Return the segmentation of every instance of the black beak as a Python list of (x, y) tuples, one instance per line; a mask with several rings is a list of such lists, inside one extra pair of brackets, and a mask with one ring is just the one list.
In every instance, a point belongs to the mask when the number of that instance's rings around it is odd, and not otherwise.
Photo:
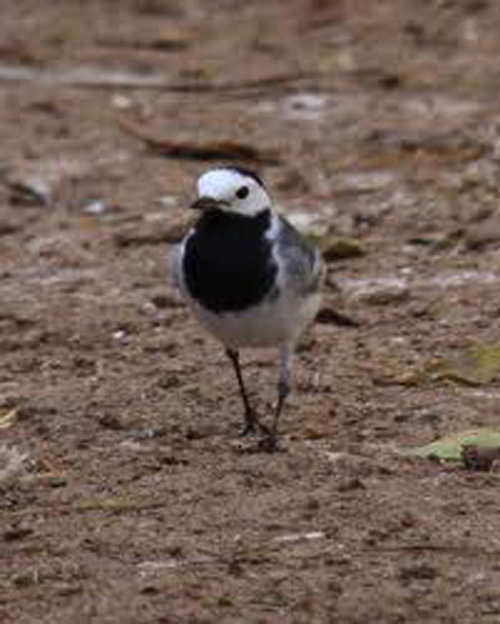
[(211, 197), (206, 196), (202, 196), (197, 199), (189, 206), (193, 209), (203, 211), (213, 210), (222, 207), (220, 206), (224, 203)]

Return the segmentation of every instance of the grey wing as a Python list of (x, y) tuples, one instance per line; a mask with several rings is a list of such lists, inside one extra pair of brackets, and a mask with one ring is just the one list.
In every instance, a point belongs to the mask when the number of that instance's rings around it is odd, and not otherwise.
[(184, 240), (182, 243), (175, 245), (170, 252), (168, 257), (168, 261), (172, 284), (178, 289), (182, 289), (182, 258), (183, 254)]
[(275, 240), (277, 248), (276, 258), (281, 268), (284, 281), (287, 285), (297, 292), (306, 294), (319, 290), (324, 274), (324, 264), (318, 249), (292, 226), (287, 220), (279, 216), (280, 227)]

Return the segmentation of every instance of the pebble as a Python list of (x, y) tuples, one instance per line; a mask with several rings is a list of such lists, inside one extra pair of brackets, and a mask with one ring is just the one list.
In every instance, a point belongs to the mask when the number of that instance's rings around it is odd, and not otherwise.
[[(384, 279), (366, 279), (363, 284), (358, 284), (356, 289), (351, 291), (352, 296), (358, 301), (372, 305), (388, 305), (401, 302), (409, 299), (411, 292), (407, 280), (399, 278), (388, 278)], [(348, 294), (350, 289), (345, 289)]]
[(98, 216), (103, 214), (108, 211), (108, 207), (104, 200), (98, 199), (91, 202), (84, 206), (83, 210), (86, 214)]
[(496, 221), (487, 221), (469, 229), (465, 235), (465, 244), (468, 250), (479, 251), (492, 244), (496, 244), (500, 243), (500, 224)]
[(366, 255), (360, 243), (354, 239), (342, 238), (326, 238), (321, 241), (320, 247), (325, 261), (330, 262), (358, 258)]
[(133, 100), (130, 98), (121, 94), (115, 94), (112, 98), (112, 105), (116, 108), (122, 110), (127, 110), (133, 106)]

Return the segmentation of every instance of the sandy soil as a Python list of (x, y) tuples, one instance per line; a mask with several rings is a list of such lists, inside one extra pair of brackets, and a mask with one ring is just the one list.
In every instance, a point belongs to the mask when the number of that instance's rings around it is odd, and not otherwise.
[[(500, 622), (500, 560), (499, 473), (469, 471), (459, 464), (400, 458), (397, 448), (426, 443), (454, 431), (497, 424), (500, 387), (496, 376), (470, 384), (428, 373), (434, 361), (458, 358), (472, 346), (498, 340), (500, 223), (498, 219), (500, 6), (492, 0), (271, 1), (90, 0), (86, 2), (3, 1), (0, 41), (0, 623), (202, 623), (215, 622), (306, 623)], [(198, 174), (212, 164), (193, 157), (206, 147), (251, 156), (284, 214), (314, 221), (330, 259), (323, 314), (302, 344), (295, 366), (295, 389), (282, 421), (281, 451), (271, 456), (237, 440), (240, 404), (231, 371), (221, 349), (192, 321), (170, 281), (167, 254), (188, 224), (187, 206)], [(273, 406), (277, 371), (274, 353), (244, 353), (245, 372), (264, 415)], [(339, 259), (333, 241), (348, 241), (353, 257)], [(352, 327), (336, 323), (332, 309), (354, 322)], [(165, 157), (181, 143), (183, 157)]]

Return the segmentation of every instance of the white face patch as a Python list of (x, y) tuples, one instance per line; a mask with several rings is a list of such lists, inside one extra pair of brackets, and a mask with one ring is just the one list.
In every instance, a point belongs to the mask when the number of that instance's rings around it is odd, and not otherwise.
[(264, 188), (252, 177), (243, 174), (236, 170), (228, 168), (221, 168), (208, 171), (199, 178), (197, 188), (199, 197), (208, 197), (223, 202), (220, 209), (248, 216), (257, 214), (271, 205), (270, 199)]

